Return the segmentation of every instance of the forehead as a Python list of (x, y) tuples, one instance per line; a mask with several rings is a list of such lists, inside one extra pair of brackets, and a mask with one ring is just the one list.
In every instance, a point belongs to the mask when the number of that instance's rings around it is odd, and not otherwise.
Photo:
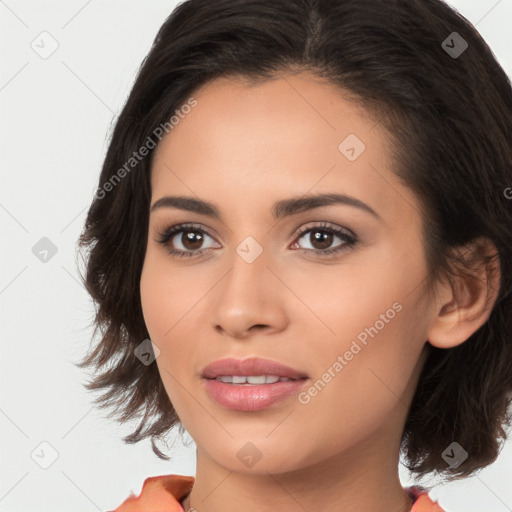
[(158, 146), (152, 171), (153, 199), (167, 193), (197, 195), (214, 202), (215, 197), (228, 198), (234, 209), (240, 212), (235, 200), (263, 209), (269, 204), (284, 197), (309, 193), (339, 192), (349, 194), (371, 204), (377, 210), (392, 215), (404, 215), (404, 209), (417, 207), (417, 202), (410, 190), (402, 186), (392, 172), (393, 165), (389, 149), (389, 134), (365, 112), (362, 107), (349, 100), (341, 90), (313, 75), (304, 73), (299, 75), (283, 75), (261, 83), (250, 83), (242, 79), (223, 78), (207, 83), (192, 95), (198, 104), (182, 117)]
[[(309, 152), (322, 153), (327, 149), (337, 158), (339, 154), (339, 143), (350, 133), (361, 136), (376, 125), (363, 108), (348, 100), (340, 89), (308, 72), (295, 75), (279, 75), (262, 82), (251, 82), (242, 77), (220, 78), (205, 84), (193, 94), (199, 104), (172, 129), (171, 146), (179, 143), (193, 135), (201, 149), (207, 149), (210, 155), (225, 153), (228, 148), (228, 142), (236, 142), (239, 153), (245, 152), (248, 158), (254, 156), (253, 151), (261, 151), (262, 147), (282, 153), (292, 149), (295, 154), (300, 146)], [(377, 130), (367, 142), (376, 146), (384, 134)]]

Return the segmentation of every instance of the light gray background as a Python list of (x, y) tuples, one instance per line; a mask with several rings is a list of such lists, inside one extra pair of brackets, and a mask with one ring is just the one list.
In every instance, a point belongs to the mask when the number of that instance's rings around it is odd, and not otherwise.
[[(117, 508), (132, 490), (138, 493), (146, 476), (170, 473), (195, 475), (195, 447), (188, 436), (188, 448), (177, 442), (172, 463), (155, 458), (148, 443), (124, 445), (120, 438), (130, 432), (130, 425), (120, 426), (104, 417), (90, 404), (93, 397), (81, 386), (87, 376), (71, 364), (84, 354), (92, 333), (89, 323), (95, 311), (78, 278), (74, 248), (96, 185), (111, 125), (126, 99), (137, 70), (161, 24), (178, 2), (174, 1), (30, 1), (0, 0), (0, 30), (2, 54), (0, 74), (2, 185), (0, 191), (0, 213), (2, 248), (0, 287), (2, 350), (0, 377), (0, 437), (2, 445), (0, 472), (0, 511), (79, 512)], [(449, 512), (503, 512), (512, 510), (512, 442), (507, 442), (498, 460), (478, 475), (465, 481), (436, 486), (430, 493)], [(512, 72), (512, 0), (459, 0), (450, 2), (479, 29), (510, 76)], [(31, 250), (42, 237), (49, 237), (59, 252), (43, 264)], [(44, 60), (31, 47), (32, 41), (45, 37), (45, 49), (51, 48), (51, 37), (59, 44), (57, 50)], [(51, 462), (52, 451), (41, 443), (48, 442), (59, 456), (47, 470), (37, 464)], [(402, 484), (413, 483), (401, 469)], [(52, 36), (39, 36), (44, 30)]]

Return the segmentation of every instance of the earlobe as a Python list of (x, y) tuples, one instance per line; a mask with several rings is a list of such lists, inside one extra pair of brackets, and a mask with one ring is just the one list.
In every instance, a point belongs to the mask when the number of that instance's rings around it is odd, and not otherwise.
[(499, 292), (501, 275), (497, 249), (489, 239), (480, 238), (474, 241), (460, 252), (463, 256), (466, 266), (459, 271), (456, 276), (452, 277), (452, 286), (448, 283), (439, 287), (438, 300), (428, 332), (428, 342), (432, 345), (439, 348), (451, 348), (459, 345), (465, 341), (487, 321), (496, 302)]

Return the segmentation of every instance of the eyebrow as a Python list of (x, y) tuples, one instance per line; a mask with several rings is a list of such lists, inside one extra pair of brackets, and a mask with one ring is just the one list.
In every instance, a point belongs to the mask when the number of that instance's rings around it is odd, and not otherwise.
[[(316, 208), (336, 204), (340, 204), (355, 207), (370, 214), (380, 221), (383, 221), (382, 217), (370, 206), (356, 198), (343, 194), (335, 194), (325, 194), (309, 195), (298, 197), (294, 197), (276, 202), (272, 208), (272, 214), (275, 219), (279, 219)], [(219, 210), (215, 205), (206, 201), (184, 196), (164, 196), (156, 201), (150, 208), (151, 212), (161, 208), (175, 208), (200, 214), (223, 220)]]

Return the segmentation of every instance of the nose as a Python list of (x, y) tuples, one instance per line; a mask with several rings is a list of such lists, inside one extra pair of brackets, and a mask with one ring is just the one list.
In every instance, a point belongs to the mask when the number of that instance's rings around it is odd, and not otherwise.
[(218, 333), (237, 339), (244, 339), (258, 332), (274, 333), (285, 329), (288, 321), (286, 306), (286, 294), (282, 282), (276, 277), (274, 267), (270, 253), (264, 250), (255, 260), (249, 263), (235, 252), (232, 259), (232, 266), (215, 288), (215, 294), (211, 296), (214, 303), (213, 310), (213, 325)]

